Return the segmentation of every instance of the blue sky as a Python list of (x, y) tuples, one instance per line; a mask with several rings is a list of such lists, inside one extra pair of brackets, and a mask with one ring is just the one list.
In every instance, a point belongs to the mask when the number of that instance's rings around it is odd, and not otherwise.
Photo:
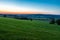
[[(36, 12), (56, 12), (56, 14), (58, 13), (58, 14), (60, 14), (60, 0), (0, 0), (0, 6), (2, 6), (0, 7), (1, 10), (4, 9), (5, 10), (5, 9), (9, 9), (11, 11), (12, 8), (14, 9), (14, 11), (17, 11), (18, 10), (18, 11), (20, 10), (21, 11), (22, 10), (22, 13), (23, 11), (36, 11)], [(17, 10), (13, 8), (17, 8)], [(5, 8), (3, 6), (5, 6)], [(2, 7), (2, 9), (1, 8)], [(10, 8), (11, 7), (11, 8)], [(9, 8), (10, 8), (10, 9)], [(12, 11), (13, 11), (13, 10)]]

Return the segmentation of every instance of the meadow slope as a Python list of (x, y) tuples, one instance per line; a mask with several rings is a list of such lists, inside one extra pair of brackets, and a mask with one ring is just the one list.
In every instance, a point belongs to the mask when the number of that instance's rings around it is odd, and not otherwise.
[(6, 18), (0, 17), (0, 40), (60, 40), (60, 26), (53, 24), (49, 24), (48, 22), (40, 21), (32, 20), (34, 21), (26, 20), (21, 20), (10, 18)]

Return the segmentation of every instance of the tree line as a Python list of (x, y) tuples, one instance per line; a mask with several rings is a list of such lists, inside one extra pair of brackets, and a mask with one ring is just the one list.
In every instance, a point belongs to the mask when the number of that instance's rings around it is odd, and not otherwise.
[[(51, 18), (49, 23), (51, 24), (55, 24), (60, 25), (60, 19), (55, 20), (54, 18)], [(28, 20), (32, 20), (30, 21), (34, 20), (32, 19), (33, 18), (29, 19), (25, 17), (18, 18), (16, 14), (14, 17), (15, 19), (19, 19)], [(5, 17), (7, 17), (7, 15), (2, 16)]]
[(52, 18), (51, 19), (49, 23), (51, 24), (55, 24), (60, 25), (60, 19), (54, 20), (56, 19)]

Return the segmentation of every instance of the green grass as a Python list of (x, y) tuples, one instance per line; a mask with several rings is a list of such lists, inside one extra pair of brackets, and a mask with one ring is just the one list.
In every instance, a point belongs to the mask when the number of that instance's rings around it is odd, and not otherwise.
[(26, 20), (20, 20), (9, 18), (4, 18), (0, 17), (0, 40), (60, 40), (60, 26), (54, 24), (50, 24), (47, 22), (40, 21), (32, 20), (34, 21)]

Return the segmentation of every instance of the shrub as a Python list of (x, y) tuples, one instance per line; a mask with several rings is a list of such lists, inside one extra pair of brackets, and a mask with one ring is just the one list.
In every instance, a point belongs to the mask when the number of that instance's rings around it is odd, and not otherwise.
[(59, 26), (60, 24), (60, 19), (56, 20), (56, 22)]
[(7, 17), (7, 15), (2, 15), (5, 17)]
[(50, 24), (55, 24), (55, 19), (53, 17), (50, 21)]

